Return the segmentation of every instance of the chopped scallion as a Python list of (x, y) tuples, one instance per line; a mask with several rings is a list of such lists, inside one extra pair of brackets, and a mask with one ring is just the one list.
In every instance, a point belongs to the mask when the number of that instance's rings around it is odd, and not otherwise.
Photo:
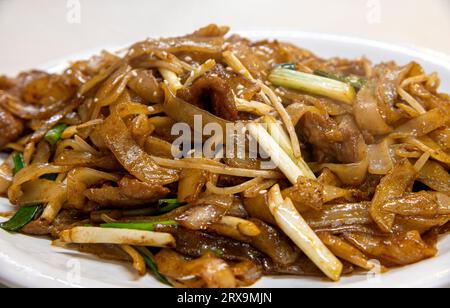
[(42, 209), (42, 205), (35, 205), (33, 206), (23, 207), (19, 209), (15, 215), (8, 221), (0, 224), (0, 228), (1, 228), (7, 231), (14, 232), (18, 231), (21, 229), (33, 220), (38, 214)]
[(170, 286), (172, 286), (172, 285), (166, 277), (160, 273), (156, 264), (154, 260), (153, 254), (146, 248), (144, 247), (134, 247), (143, 257), (147, 266), (158, 280)]
[(315, 75), (282, 68), (276, 68), (269, 76), (269, 81), (274, 85), (301, 91), (312, 94), (324, 96), (330, 98), (352, 105), (356, 98), (356, 93), (354, 88), (349, 84), (339, 81)]
[(45, 136), (45, 140), (51, 144), (52, 145), (56, 145), (56, 144), (61, 138), (61, 136), (64, 131), (67, 127), (67, 125), (65, 124), (60, 124), (56, 126), (48, 131)]
[(19, 153), (14, 153), (12, 157), (14, 166), (14, 174), (18, 173), (21, 170), (25, 167), (25, 164), (23, 154)]
[(101, 224), (100, 227), (104, 228), (125, 229), (135, 230), (148, 231), (154, 231), (157, 226), (172, 226), (177, 225), (177, 222), (172, 220), (168, 220), (170, 221), (157, 221), (153, 222), (131, 223), (109, 223)]

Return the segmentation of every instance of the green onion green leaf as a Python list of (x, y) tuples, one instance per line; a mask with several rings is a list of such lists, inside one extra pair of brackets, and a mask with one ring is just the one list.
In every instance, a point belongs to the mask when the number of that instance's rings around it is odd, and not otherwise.
[(166, 277), (160, 273), (156, 264), (154, 260), (153, 255), (147, 248), (143, 247), (134, 247), (143, 257), (147, 266), (158, 280), (167, 285), (172, 286), (172, 285)]
[(160, 199), (158, 204), (159, 206), (159, 213), (167, 213), (172, 211), (177, 208), (182, 206), (186, 204), (184, 203), (178, 202), (177, 199)]
[(33, 206), (23, 207), (19, 209), (15, 215), (8, 221), (0, 224), (0, 228), (11, 232), (15, 232), (20, 230), (34, 219), (42, 209), (42, 205), (35, 205)]
[(14, 174), (18, 173), (21, 170), (25, 167), (25, 164), (23, 154), (19, 153), (14, 153), (12, 156), (14, 167)]
[(173, 226), (177, 225), (177, 222), (173, 220), (169, 220), (167, 221), (143, 222), (141, 223), (109, 223), (101, 224), (100, 227), (105, 228), (126, 229), (133, 230), (150, 231), (154, 231), (157, 225), (158, 226)]
[(317, 70), (314, 73), (315, 75), (347, 83), (351, 85), (357, 90), (359, 90), (367, 84), (368, 80), (365, 78), (352, 75), (347, 76), (343, 75), (335, 74), (323, 71)]
[(56, 126), (48, 131), (45, 136), (45, 140), (50, 143), (48, 144), (55, 145), (61, 138), (61, 136), (64, 131), (67, 127), (67, 125), (65, 124), (60, 124)]

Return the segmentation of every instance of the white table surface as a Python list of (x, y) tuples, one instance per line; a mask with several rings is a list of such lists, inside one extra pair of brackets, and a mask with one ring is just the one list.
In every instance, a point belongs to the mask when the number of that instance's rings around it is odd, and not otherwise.
[(0, 74), (14, 74), (64, 56), (100, 46), (118, 46), (148, 37), (175, 34), (187, 33), (198, 27), (212, 22), (229, 25), (238, 30), (264, 29), (277, 30), (297, 30), (338, 34), (361, 37), (391, 42), (396, 44), (413, 45), (450, 54), (450, 0), (276, 0), (166, 0), (162, 1), (148, 0), (43, 0), (36, 1), (24, 0), (0, 0), (0, 38), (2, 38), (0, 52)]

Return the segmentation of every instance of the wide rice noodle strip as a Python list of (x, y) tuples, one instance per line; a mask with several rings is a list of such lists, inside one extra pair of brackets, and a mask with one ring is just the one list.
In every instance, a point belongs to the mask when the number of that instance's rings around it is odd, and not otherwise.
[(84, 193), (88, 188), (100, 182), (104, 181), (119, 182), (120, 176), (112, 174), (99, 171), (94, 169), (86, 168), (78, 168), (70, 171), (67, 177), (67, 190), (68, 196), (67, 204), (77, 209), (83, 209), (86, 199)]
[(335, 200), (343, 198), (345, 199), (349, 199), (353, 196), (350, 190), (334, 186), (328, 185), (324, 185), (323, 194), (324, 203), (327, 203), (332, 201)]
[(71, 138), (76, 134), (77, 134), (79, 130), (91, 127), (95, 127), (95, 126), (100, 124), (103, 123), (103, 119), (96, 119), (77, 125), (71, 126), (65, 129), (61, 136), (62, 139), (67, 139)]
[(354, 106), (354, 113), (355, 119), (358, 125), (361, 130), (365, 130), (374, 135), (383, 135), (392, 132), (392, 128), (387, 124), (381, 115), (378, 105), (376, 94), (376, 89), (372, 84), (368, 84), (368, 85), (362, 88), (358, 93), (356, 102)]
[(365, 255), (353, 246), (344, 240), (338, 237), (328, 233), (319, 233), (318, 236), (322, 241), (336, 256), (349, 262), (366, 270), (371, 270), (374, 268), (374, 264), (371, 264)]
[(309, 225), (315, 230), (322, 230), (332, 228), (339, 228), (357, 226), (373, 224), (373, 221), (370, 215), (370, 202), (363, 202), (361, 203), (355, 203), (345, 204), (331, 205), (321, 211), (310, 211), (302, 214)]
[(409, 121), (395, 129), (395, 130), (391, 135), (392, 138), (419, 137), (424, 136), (437, 129), (444, 126), (449, 119), (449, 117), (440, 109), (436, 108), (425, 113)]
[(100, 133), (103, 138), (106, 145), (125, 169), (138, 179), (144, 182), (152, 184), (157, 183), (163, 185), (169, 184), (178, 181), (178, 172), (174, 170), (166, 169), (159, 167), (155, 162), (135, 141), (122, 119), (117, 114), (113, 114), (108, 117), (100, 128)]
[(348, 164), (321, 164), (321, 169), (327, 168), (337, 175), (342, 182), (346, 184), (354, 186), (359, 185), (364, 182), (366, 178), (369, 165), (369, 161), (366, 157), (366, 159), (358, 163)]
[(241, 177), (245, 177), (252, 178), (259, 177), (267, 179), (279, 179), (283, 177), (279, 172), (274, 171), (270, 171), (249, 169), (233, 168), (223, 165), (217, 166), (209, 165), (205, 162), (201, 163), (202, 159), (194, 159), (174, 160), (157, 157), (152, 156), (152, 159), (159, 165), (163, 167), (181, 169), (187, 168), (188, 169), (194, 169), (203, 170), (207, 171), (211, 173)]
[(269, 208), (278, 225), (299, 248), (333, 281), (338, 281), (342, 273), (343, 267), (342, 263), (338, 260), (322, 242), (298, 212), (289, 198), (283, 200), (279, 186), (275, 185), (269, 192)]
[(143, 276), (146, 274), (147, 270), (146, 264), (144, 259), (142, 255), (131, 246), (129, 245), (121, 245), (121, 248), (132, 258), (133, 262), (133, 266), (139, 274), (139, 275)]
[(424, 137), (414, 138), (406, 138), (402, 140), (404, 142), (415, 146), (421, 150), (421, 151), (429, 153), (435, 160), (439, 161), (448, 165), (450, 165), (450, 155), (441, 149), (439, 145), (430, 138), (426, 136), (422, 136)]
[(15, 175), (11, 186), (8, 191), (8, 198), (12, 204), (17, 204), (22, 193), (21, 186), (25, 183), (37, 179), (43, 175), (48, 174), (56, 174), (68, 172), (68, 168), (63, 166), (56, 166), (49, 164), (32, 164), (21, 170)]
[(427, 161), (427, 163), (422, 167), (420, 171), (418, 180), (432, 189), (441, 192), (446, 193), (450, 193), (450, 175), (448, 171), (444, 167), (438, 163), (434, 161)]
[(390, 146), (395, 142), (389, 138), (385, 138), (383, 141), (377, 144), (373, 144), (368, 146), (369, 171), (369, 173), (377, 175), (384, 175), (388, 174), (391, 169), (393, 168), (394, 164), (392, 156), (393, 156)]
[(98, 118), (100, 112), (102, 108), (110, 105), (114, 103), (122, 94), (126, 88), (127, 85), (132, 76), (130, 73), (131, 71), (131, 67), (127, 65), (121, 68), (116, 72), (112, 75), (107, 80), (98, 91), (94, 100), (94, 107), (91, 114), (91, 120)]
[(255, 178), (253, 179), (248, 181), (242, 184), (232, 187), (228, 187), (224, 188), (218, 187), (212, 183), (207, 181), (206, 185), (207, 189), (211, 192), (215, 194), (222, 195), (232, 195), (240, 193), (252, 188), (256, 185), (260, 184), (263, 180), (262, 178)]
[(54, 196), (58, 191), (62, 190), (62, 185), (56, 182), (38, 178), (34, 180), (27, 182), (22, 185), (22, 193), (17, 200), (17, 205), (22, 206), (33, 205), (43, 203), (48, 203)]
[(408, 160), (402, 160), (396, 164), (389, 174), (382, 179), (376, 190), (372, 203), (370, 211), (372, 217), (382, 231), (388, 233), (391, 231), (395, 218), (395, 214), (385, 212), (383, 209), (383, 205), (390, 200), (401, 197), (406, 192), (411, 191), (414, 182), (417, 177), (417, 173), (413, 166), (409, 162)]
[(81, 86), (78, 92), (79, 95), (82, 96), (92, 89), (105, 80), (120, 67), (122, 61), (116, 61), (116, 62), (106, 69), (98, 74), (88, 81)]
[(61, 241), (65, 243), (90, 244), (107, 244), (130, 245), (156, 247), (164, 248), (167, 247), (175, 247), (175, 240), (171, 234), (165, 233), (154, 232), (123, 229), (95, 228), (97, 227), (77, 227), (72, 229), (61, 232), (60, 237)]
[[(226, 131), (227, 133), (227, 125), (229, 122), (214, 115), (206, 111), (188, 103), (176, 97), (173, 92), (167, 86), (163, 85), (163, 88), (165, 92), (165, 101), (163, 107), (164, 111), (170, 118), (179, 123), (184, 123), (188, 124), (191, 128), (195, 128), (199, 125), (195, 125), (195, 116), (201, 117), (203, 125), (211, 124), (220, 125), (224, 134), (222, 137), (224, 142), (227, 140)], [(203, 130), (203, 127), (199, 128)]]
[(66, 139), (59, 142), (55, 153), (55, 157), (60, 157), (63, 152), (68, 148), (72, 148), (74, 150), (78, 152), (87, 152), (95, 156), (99, 155), (100, 153), (85, 141), (76, 135), (75, 135), (73, 139)]
[(181, 173), (180, 178), (178, 185), (177, 200), (180, 202), (190, 202), (195, 201), (203, 190), (207, 180), (208, 173), (202, 170), (188, 169), (184, 169)]

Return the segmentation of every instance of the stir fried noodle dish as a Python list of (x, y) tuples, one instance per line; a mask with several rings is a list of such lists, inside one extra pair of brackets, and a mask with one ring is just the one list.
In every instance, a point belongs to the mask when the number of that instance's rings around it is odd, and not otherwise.
[(323, 277), (332, 283), (344, 276), (378, 269), (384, 272), (437, 256), (437, 240), (450, 229), (450, 96), (439, 92), (440, 81), (437, 73), (426, 72), (415, 61), (403, 66), (390, 62), (375, 65), (365, 58), (354, 60), (321, 58), (292, 44), (267, 40), (255, 42), (235, 35), (227, 35), (229, 28), (210, 25), (189, 35), (173, 38), (149, 39), (115, 53), (104, 52), (87, 60), (74, 62), (63, 72), (56, 74), (35, 70), (19, 74), (15, 79), (0, 75), (0, 145), (4, 159), (0, 168), (0, 192), (13, 206), (14, 211), (2, 214), (1, 231), (51, 237), (55, 246), (97, 255), (102, 259), (128, 262), (139, 275), (152, 275), (161, 282), (176, 287), (243, 287), (252, 285), (264, 276), (282, 275)]

